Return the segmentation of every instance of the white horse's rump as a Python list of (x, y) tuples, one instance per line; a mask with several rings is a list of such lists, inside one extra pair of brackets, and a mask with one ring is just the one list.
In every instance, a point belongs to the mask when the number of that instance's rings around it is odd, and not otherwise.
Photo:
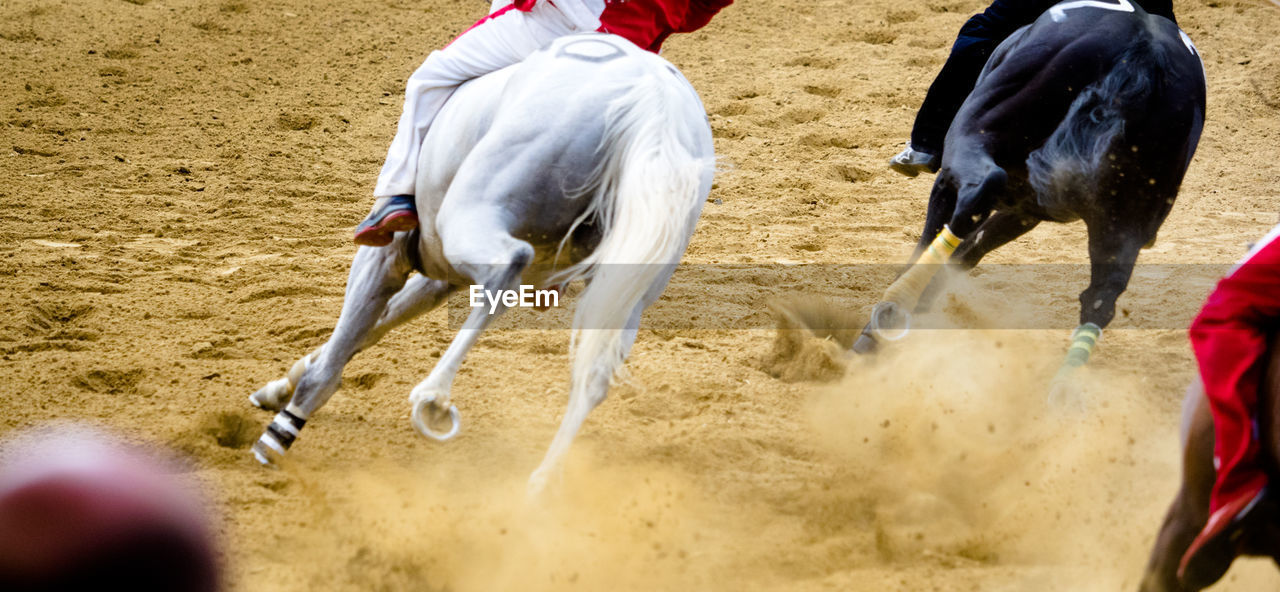
[[(590, 411), (604, 399), (635, 338), (642, 311), (659, 297), (685, 249), (711, 185), (714, 161), (710, 131), (698, 95), (669, 63), (614, 36), (591, 34), (564, 38), (522, 64), (462, 86), (434, 122), (424, 144), (417, 185), (417, 203), (422, 224), (416, 245), (403, 234), (388, 248), (360, 248), (352, 267), (342, 314), (330, 342), (297, 362), (287, 377), (274, 381), (251, 398), (257, 405), (275, 409), (289, 401), (254, 449), (259, 459), (269, 463), (289, 447), (304, 422), (337, 388), (342, 368), (355, 352), (373, 344), (389, 329), (443, 302), (449, 293), (468, 283), (496, 291), (519, 286), (531, 262), (567, 258), (570, 266), (550, 278), (532, 279), (542, 286), (582, 279), (588, 282), (575, 312), (572, 346), (573, 366), (569, 407), (549, 451), (530, 482), (531, 491), (541, 489)], [(450, 402), (450, 388), (461, 362), (482, 331), (505, 307), (475, 308), (429, 376), (410, 395), (415, 426), (426, 436), (448, 439), (430, 426), (453, 415), (450, 433), (457, 430), (457, 410)], [(420, 263), (425, 275), (408, 279), (411, 259)], [(574, 245), (561, 252), (570, 236)]]

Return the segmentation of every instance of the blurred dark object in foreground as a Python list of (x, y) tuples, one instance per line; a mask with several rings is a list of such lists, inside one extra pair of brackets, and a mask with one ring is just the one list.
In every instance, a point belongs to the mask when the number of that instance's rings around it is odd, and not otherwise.
[(0, 591), (102, 590), (125, 589), (135, 591), (213, 592), (220, 589), (219, 567), (202, 498), (186, 490), (165, 461), (92, 430), (70, 427), (24, 432), (0, 446)]

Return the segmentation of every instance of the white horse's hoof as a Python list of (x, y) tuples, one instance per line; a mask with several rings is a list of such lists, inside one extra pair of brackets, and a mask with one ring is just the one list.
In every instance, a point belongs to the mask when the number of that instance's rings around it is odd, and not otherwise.
[(281, 409), (291, 395), (288, 378), (282, 378), (269, 383), (254, 393), (249, 398), (251, 404), (258, 408), (270, 411), (277, 411)]
[(545, 490), (548, 480), (545, 475), (535, 472), (531, 476), (527, 484), (526, 493), (526, 497), (530, 499), (538, 499)]
[[(449, 404), (447, 409), (440, 404), (441, 400), (448, 401), (447, 393), (434, 393), (427, 395), (420, 395), (416, 393), (411, 397), (412, 407), (411, 421), (416, 430), (425, 437), (441, 442), (449, 440), (456, 436), (460, 429), (460, 413), (455, 405)], [(450, 428), (444, 432), (437, 431), (431, 427), (432, 423), (439, 422), (447, 417), (450, 423)]]
[(263, 466), (268, 467), (272, 467), (276, 466), (272, 459), (255, 448), (252, 451), (254, 457), (257, 462)]
[(550, 464), (546, 464), (544, 460), (544, 464), (538, 466), (531, 474), (526, 485), (526, 499), (535, 502), (564, 495), (565, 468), (561, 461), (554, 461)]
[(264, 433), (264, 437), (259, 439), (252, 447), (252, 452), (254, 457), (262, 466), (270, 468), (278, 468), (279, 462), (283, 459), (284, 451), (283, 449), (278, 450), (273, 447), (274, 442), (269, 443), (264, 441), (266, 436)]

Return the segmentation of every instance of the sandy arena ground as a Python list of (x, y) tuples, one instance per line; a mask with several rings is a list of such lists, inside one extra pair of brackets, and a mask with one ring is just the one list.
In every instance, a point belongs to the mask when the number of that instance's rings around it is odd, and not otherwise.
[[(634, 377), (593, 414), (571, 454), (564, 478), (540, 504), (524, 503), (524, 480), (540, 458), (564, 410), (568, 374), (567, 331), (518, 329), (538, 313), (518, 310), (472, 352), (454, 389), (466, 432), (445, 446), (414, 434), (405, 395), (426, 374), (454, 333), (444, 310), (391, 335), (348, 367), (343, 389), (311, 420), (282, 471), (259, 468), (246, 449), (270, 417), (248, 407), (246, 396), (328, 337), (340, 306), (354, 225), (368, 209), (371, 187), (399, 113), (403, 80), (423, 58), (485, 12), (480, 0), (6, 0), (0, 3), (0, 220), (0, 306), (0, 434), (57, 418), (80, 420), (176, 448), (192, 456), (191, 480), (215, 499), (234, 590), (1132, 590), (1177, 479), (1177, 409), (1194, 365), (1182, 330), (1213, 280), (1173, 281), (1156, 271), (1138, 273), (1084, 383), (1092, 408), (1080, 417), (1047, 411), (1044, 389), (1065, 347), (1084, 280), (1065, 271), (1048, 283), (970, 279), (947, 302), (945, 318), (975, 328), (1015, 312), (1048, 320), (1049, 330), (919, 332), (873, 364), (859, 361), (834, 383), (794, 379), (814, 374), (776, 361), (767, 304), (778, 297), (821, 294), (862, 315), (883, 289), (887, 265), (824, 274), (823, 267), (780, 264), (896, 264), (906, 259), (921, 224), (931, 178), (904, 179), (883, 167), (906, 137), (915, 109), (961, 23), (982, 0), (741, 0), (702, 32), (670, 40), (665, 54), (702, 92), (724, 166), (681, 270), (660, 307), (690, 326), (643, 330), (629, 364)], [(1140, 262), (1228, 264), (1276, 222), (1280, 203), (1280, 11), (1265, 0), (1177, 0), (1179, 20), (1206, 57), (1210, 113), (1199, 152), (1157, 245)], [(991, 263), (1080, 263), (1086, 259), (1082, 226), (1044, 226), (990, 258)], [(1271, 564), (1253, 561), (1235, 567), (1220, 590), (1276, 589)]]

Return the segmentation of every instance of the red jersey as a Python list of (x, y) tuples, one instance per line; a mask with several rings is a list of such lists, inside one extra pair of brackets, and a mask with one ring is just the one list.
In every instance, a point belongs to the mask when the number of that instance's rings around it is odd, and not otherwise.
[(689, 33), (706, 26), (721, 9), (731, 4), (734, 0), (606, 0), (606, 6), (600, 18), (602, 24), (600, 31), (618, 35), (627, 39), (641, 48), (657, 53), (663, 43), (672, 33)]
[[(599, 18), (601, 23), (600, 31), (622, 36), (641, 48), (657, 53), (663, 43), (672, 33), (686, 33), (695, 31), (705, 26), (723, 8), (731, 4), (734, 0), (605, 0), (605, 8)], [(527, 11), (532, 9), (537, 0), (513, 0), (516, 10)]]

